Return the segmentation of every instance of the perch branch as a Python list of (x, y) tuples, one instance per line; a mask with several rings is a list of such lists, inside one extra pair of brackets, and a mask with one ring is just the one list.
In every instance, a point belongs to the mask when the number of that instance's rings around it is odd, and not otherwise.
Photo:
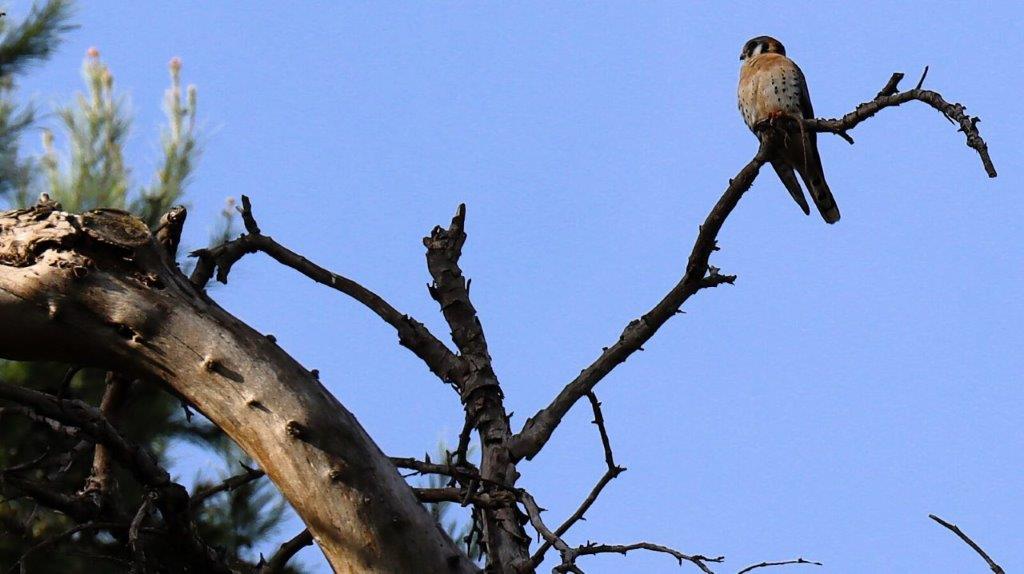
[[(106, 444), (97, 441), (94, 448), (93, 463), (91, 472), (87, 479), (83, 488), (83, 493), (94, 493), (99, 499), (101, 504), (116, 504), (117, 483), (113, 473), (113, 465), (112, 456)], [(123, 376), (113, 372), (108, 372), (106, 376), (106, 386), (101, 400), (100, 413), (111, 425), (116, 425), (120, 417), (121, 410), (127, 399), (130, 391), (131, 381)]]
[[(717, 248), (717, 235), (726, 219), (752, 184), (761, 168), (771, 157), (768, 144), (762, 144), (752, 160), (734, 177), (699, 229), (698, 235), (691, 252), (682, 278), (654, 307), (640, 318), (629, 323), (615, 343), (604, 349), (601, 355), (562, 390), (549, 405), (527, 420), (522, 431), (513, 437), (511, 448), (513, 459), (531, 458), (539, 452), (571, 407), (594, 388), (609, 372), (624, 361), (650, 339), (664, 323), (668, 321), (692, 295), (704, 288), (719, 284), (707, 282), (710, 256)], [(736, 277), (719, 275), (721, 282), (731, 283)]]
[[(616, 343), (609, 347), (560, 392), (550, 404), (528, 420), (521, 431), (513, 437), (512, 452), (514, 460), (533, 457), (544, 445), (570, 408), (614, 368), (642, 346), (681, 306), (692, 295), (702, 288), (733, 282), (734, 276), (707, 275), (709, 254), (716, 248), (715, 242), (722, 225), (745, 191), (751, 186), (761, 167), (769, 157), (769, 151), (763, 144), (757, 154), (734, 178), (701, 227), (683, 278), (651, 311), (628, 325)], [(898, 92), (898, 84), (904, 75), (895, 73), (873, 100), (858, 105), (855, 110), (837, 119), (800, 119), (801, 127), (818, 132), (834, 133), (853, 143), (847, 132), (883, 109), (915, 100), (925, 103), (937, 110), (964, 132), (968, 145), (978, 153), (988, 175), (995, 178), (996, 172), (985, 143), (976, 127), (980, 118), (968, 116), (962, 103), (949, 104), (938, 92), (917, 88), (904, 92)]]
[(847, 132), (885, 108), (894, 107), (910, 101), (920, 101), (932, 107), (953, 123), (965, 134), (967, 145), (977, 152), (989, 177), (996, 177), (997, 173), (989, 154), (987, 145), (977, 128), (980, 118), (971, 116), (966, 113), (966, 107), (958, 103), (948, 103), (940, 93), (920, 88), (927, 74), (927, 67), (916, 88), (902, 92), (898, 92), (898, 84), (904, 75), (898, 72), (892, 76), (883, 89), (872, 101), (860, 104), (851, 112), (837, 119), (808, 119), (802, 121), (805, 127), (813, 131), (836, 134), (844, 137), (852, 143), (848, 136)]

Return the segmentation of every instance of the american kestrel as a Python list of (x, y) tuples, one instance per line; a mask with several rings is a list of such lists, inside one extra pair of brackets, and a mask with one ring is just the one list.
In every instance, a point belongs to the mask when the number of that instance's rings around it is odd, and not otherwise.
[[(813, 110), (804, 76), (799, 67), (785, 55), (785, 47), (777, 40), (768, 36), (760, 36), (747, 41), (740, 55), (741, 64), (738, 91), (739, 108), (748, 127), (757, 134), (755, 126), (766, 120), (786, 115), (813, 119)], [(799, 134), (788, 134), (777, 157), (770, 162), (789, 192), (805, 213), (809, 215), (809, 208), (793, 170), (799, 173), (821, 215), (827, 223), (834, 223), (840, 219), (840, 213), (825, 178), (816, 142), (816, 132), (802, 130)]]

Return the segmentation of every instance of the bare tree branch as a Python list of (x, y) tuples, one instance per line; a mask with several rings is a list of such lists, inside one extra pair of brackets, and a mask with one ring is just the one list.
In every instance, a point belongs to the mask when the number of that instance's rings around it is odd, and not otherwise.
[[(601, 355), (562, 390), (549, 405), (527, 420), (522, 431), (513, 437), (511, 448), (513, 459), (532, 458), (540, 451), (570, 408), (610, 372), (646, 343), (668, 319), (676, 314), (691, 295), (712, 284), (706, 282), (709, 270), (708, 263), (711, 253), (717, 249), (717, 235), (726, 219), (752, 184), (760, 169), (769, 159), (769, 146), (762, 144), (754, 158), (731, 180), (725, 192), (713, 208), (701, 226), (682, 278), (661, 301), (639, 319), (630, 322), (613, 345), (604, 349)], [(736, 277), (721, 276), (722, 282), (732, 282)]]
[(561, 553), (563, 561), (561, 567), (563, 572), (573, 572), (579, 574), (583, 573), (575, 566), (572, 555), (572, 549), (557, 535), (550, 530), (546, 525), (540, 515), (543, 509), (540, 508), (533, 496), (524, 490), (519, 491), (519, 497), (527, 512), (530, 522), (539, 535), (547, 542), (549, 546), (553, 546)]
[(639, 550), (645, 550), (668, 554), (676, 558), (680, 565), (685, 561), (692, 563), (707, 574), (713, 574), (707, 563), (719, 563), (724, 561), (724, 556), (710, 557), (699, 555), (688, 555), (666, 546), (645, 542), (640, 542), (626, 545), (589, 544), (575, 548), (573, 551), (576, 556), (593, 555), (604, 553), (616, 553), (625, 555), (628, 551)]
[[(107, 446), (100, 441), (95, 444), (92, 470), (82, 490), (84, 494), (97, 496), (100, 505), (117, 505), (116, 491), (117, 485), (113, 473), (112, 456)], [(106, 376), (106, 385), (100, 407), (100, 414), (112, 425), (117, 425), (119, 418), (120, 412), (128, 397), (131, 381), (125, 377), (116, 373), (108, 372)]]
[(303, 548), (309, 546), (313, 543), (313, 537), (307, 528), (281, 545), (279, 549), (264, 566), (259, 572), (262, 574), (280, 574), (284, 569), (288, 561), (299, 551)]
[(504, 490), (496, 490), (492, 492), (474, 492), (465, 488), (444, 487), (440, 488), (412, 488), (420, 502), (427, 503), (450, 502), (457, 503), (464, 506), (471, 504), (483, 508), (490, 508), (507, 507), (515, 501), (515, 497), (511, 492)]
[(554, 568), (554, 572), (571, 572), (577, 574), (582, 574), (582, 570), (576, 565), (576, 560), (581, 556), (611, 553), (625, 554), (630, 551), (640, 549), (669, 554), (677, 559), (680, 565), (685, 561), (690, 562), (707, 574), (714, 574), (706, 564), (711, 561), (716, 563), (724, 561), (724, 557), (708, 557), (701, 555), (688, 555), (668, 547), (647, 542), (641, 542), (625, 545), (613, 545), (589, 543), (578, 547), (569, 547), (560, 536), (550, 530), (544, 523), (539, 514), (544, 510), (538, 506), (534, 497), (521, 488), (518, 492), (520, 501), (526, 509), (530, 522), (541, 537), (552, 546), (561, 554), (562, 562)]
[(929, 514), (929, 518), (933, 520), (951, 531), (979, 554), (986, 562), (994, 574), (1005, 574), (1003, 568), (999, 565), (975, 542), (968, 536), (957, 526), (944, 520), (933, 514)]
[(28, 574), (26, 563), (28, 557), (38, 552), (68, 539), (80, 532), (92, 530), (122, 530), (126, 528), (124, 524), (105, 522), (88, 522), (76, 525), (63, 532), (45, 540), (28, 549), (11, 568), (7, 572), (12, 572), (15, 567), (20, 567), (21, 574)]
[(421, 461), (417, 459), (409, 457), (390, 457), (390, 459), (396, 467), (414, 470), (421, 474), (437, 474), (455, 477), (479, 480), (481, 479), (477, 468), (468, 463), (456, 464), (441, 464)]
[(756, 569), (777, 566), (800, 564), (808, 564), (822, 566), (822, 563), (818, 562), (805, 560), (801, 557), (793, 560), (775, 561), (772, 562), (766, 561), (751, 565), (739, 571), (737, 574), (745, 574)]
[[(459, 386), (465, 412), (466, 427), (476, 426), (481, 442), (481, 479), (513, 488), (519, 474), (509, 452), (509, 444), (512, 434), (503, 402), (503, 394), (492, 363), (483, 329), (469, 295), (469, 285), (462, 272), (459, 263), (466, 237), (465, 229), (466, 205), (460, 203), (448, 228), (436, 226), (423, 241), (426, 251), (427, 268), (434, 282), (428, 287), (431, 296), (438, 304), (451, 330), (451, 335), (459, 350), (463, 368)], [(529, 561), (528, 539), (522, 527), (521, 515), (515, 505), (481, 508), (489, 568), (501, 568), (508, 572), (511, 565)], [(468, 445), (468, 430), (461, 432), (459, 450)], [(457, 462), (466, 457), (458, 453)]]
[(243, 194), (241, 212), (247, 233), (234, 240), (210, 249), (202, 249), (192, 252), (191, 256), (199, 258), (190, 280), (199, 288), (204, 287), (213, 276), (215, 269), (218, 281), (226, 283), (232, 266), (246, 254), (261, 251), (284, 265), (292, 268), (315, 281), (345, 294), (367, 307), (397, 331), (400, 344), (408, 349), (427, 364), (428, 368), (443, 381), (455, 385), (459, 378), (457, 372), (461, 365), (457, 357), (422, 324), (413, 318), (398, 311), (380, 296), (352, 280), (327, 270), (279, 244), (270, 237), (262, 234), (253, 216), (249, 198)]
[(851, 112), (838, 119), (810, 119), (802, 121), (806, 128), (820, 132), (832, 133), (842, 136), (852, 143), (847, 132), (885, 108), (894, 107), (910, 101), (920, 101), (937, 110), (952, 123), (959, 126), (958, 130), (965, 134), (967, 145), (977, 152), (989, 177), (996, 177), (997, 173), (988, 151), (987, 145), (976, 128), (981, 118), (969, 116), (964, 105), (957, 103), (949, 103), (938, 92), (920, 89), (927, 73), (926, 69), (915, 89), (899, 93), (897, 86), (904, 74), (895, 73), (872, 101), (860, 104)]
[(152, 508), (154, 496), (150, 493), (146, 493), (140, 506), (130, 524), (128, 535), (128, 545), (133, 557), (132, 572), (146, 572), (146, 559), (144, 546), (140, 539), (140, 531)]
[[(717, 249), (716, 238), (725, 220), (757, 176), (762, 165), (768, 160), (772, 151), (763, 142), (755, 157), (731, 180), (726, 190), (701, 227), (682, 279), (653, 309), (627, 326), (616, 343), (604, 349), (601, 355), (562, 390), (549, 405), (527, 420), (522, 430), (514, 436), (511, 448), (513, 459), (532, 458), (542, 448), (570, 408), (612, 370), (642, 346), (699, 289), (734, 282), (735, 276), (720, 275), (707, 265), (711, 252)], [(895, 73), (874, 100), (858, 105), (855, 110), (838, 119), (800, 119), (798, 128), (838, 134), (852, 143), (847, 131), (884, 109), (914, 100), (924, 102), (939, 111), (965, 133), (968, 146), (977, 151), (989, 176), (994, 178), (996, 174), (985, 143), (977, 129), (978, 118), (967, 116), (964, 105), (947, 103), (939, 93), (918, 89), (897, 93), (897, 85), (902, 76)]]
[(239, 462), (239, 464), (244, 469), (242, 473), (226, 478), (220, 483), (196, 490), (191, 497), (190, 506), (193, 511), (198, 508), (207, 500), (211, 497), (226, 491), (231, 491), (242, 486), (265, 476), (265, 472), (259, 469), (249, 467)]
[[(95, 520), (99, 514), (99, 509), (97, 505), (84, 497), (65, 494), (53, 489), (51, 485), (41, 483), (17, 476), (5, 474), (0, 474), (0, 487), (10, 486), (19, 491), (41, 505), (66, 515), (75, 521), (81, 523)], [(9, 497), (5, 491), (5, 497)]]
[(157, 493), (157, 505), (171, 534), (192, 563), (212, 573), (230, 574), (230, 569), (216, 558), (216, 553), (201, 540), (195, 530), (188, 508), (188, 495), (184, 487), (172, 481), (168, 472), (160, 466), (152, 455), (145, 449), (128, 441), (107, 421), (97, 409), (81, 401), (61, 399), (48, 394), (17, 386), (0, 383), (0, 398), (13, 401), (32, 408), (42, 415), (68, 425), (76, 426), (94, 439), (108, 447), (112, 457), (130, 471), (137, 480)]
[[(598, 427), (604, 451), (607, 469), (575, 512), (562, 523), (554, 532), (556, 537), (560, 537), (570, 530), (577, 522), (584, 519), (584, 515), (595, 502), (607, 484), (627, 469), (615, 464), (609, 438), (605, 426), (603, 415), (601, 411), (601, 404), (594, 393), (590, 392), (587, 396), (591, 403), (594, 414), (593, 424)], [(553, 544), (546, 539), (530, 559), (535, 567), (539, 566), (543, 561), (545, 553), (550, 549)]]

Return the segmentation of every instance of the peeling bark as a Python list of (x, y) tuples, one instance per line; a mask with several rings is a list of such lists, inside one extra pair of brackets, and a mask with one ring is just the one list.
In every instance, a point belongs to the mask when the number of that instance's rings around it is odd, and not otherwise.
[(297, 511), (337, 572), (474, 572), (478, 570), (427, 514), (396, 470), (355, 419), (314, 377), (266, 336), (261, 335), (219, 307), (187, 280), (141, 222), (124, 212), (103, 209), (75, 216), (44, 205), (0, 214), (0, 356), (11, 359), (59, 361), (107, 369), (162, 382), (201, 411), (254, 458)]

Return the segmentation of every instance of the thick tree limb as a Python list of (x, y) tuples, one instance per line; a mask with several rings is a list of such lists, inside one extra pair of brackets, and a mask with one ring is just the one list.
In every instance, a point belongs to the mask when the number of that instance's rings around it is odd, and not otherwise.
[(1005, 574), (1003, 568), (994, 561), (984, 550), (956, 525), (948, 522), (933, 514), (929, 514), (929, 518), (948, 529), (955, 534), (975, 551), (980, 556), (984, 559), (994, 574)]
[[(527, 420), (522, 430), (512, 438), (512, 460), (529, 459), (539, 452), (570, 408), (614, 368), (642, 346), (693, 294), (703, 288), (716, 286), (722, 283), (732, 283), (735, 277), (720, 275), (708, 266), (709, 255), (716, 249), (716, 239), (724, 221), (757, 176), (760, 168), (769, 157), (771, 150), (762, 145), (754, 158), (731, 180), (726, 190), (701, 227), (682, 279), (653, 309), (627, 326), (616, 343), (604, 349), (603, 353), (562, 390), (549, 405)], [(903, 75), (895, 73), (874, 100), (858, 105), (855, 110), (838, 119), (801, 119), (798, 126), (785, 126), (786, 130), (804, 129), (838, 134), (852, 143), (847, 131), (884, 109), (914, 100), (924, 102), (939, 111), (965, 133), (968, 146), (977, 151), (989, 176), (994, 178), (996, 174), (985, 143), (977, 129), (978, 118), (967, 116), (964, 105), (947, 103), (939, 93), (917, 88), (906, 92), (897, 92), (897, 84)]]
[[(451, 330), (451, 336), (459, 349), (464, 368), (459, 387), (464, 405), (466, 425), (474, 425), (480, 438), (482, 454), (480, 469), (482, 480), (513, 488), (519, 476), (509, 452), (509, 441), (512, 435), (499, 381), (493, 369), (483, 329), (469, 295), (469, 286), (458, 264), (466, 238), (465, 227), (466, 205), (460, 204), (448, 228), (436, 226), (424, 240), (427, 266), (433, 280), (428, 290), (438, 304)], [(523, 530), (521, 516), (515, 505), (482, 508), (488, 568), (513, 573), (513, 566), (529, 561), (528, 538)], [(461, 433), (459, 450), (468, 445), (468, 432)], [(466, 458), (460, 454), (457, 459)]]
[[(170, 262), (142, 222), (118, 211), (100, 210), (74, 215), (42, 207), (0, 213), (0, 325), (0, 356), (17, 360), (52, 360), (122, 372), (141, 379), (164, 381), (174, 392), (195, 406), (255, 459), (299, 513), (335, 569), (340, 572), (474, 572), (478, 570), (432, 520), (396, 470), (353, 417), (310, 373), (263, 335), (246, 326), (205, 297)], [(185, 532), (186, 523), (174, 523), (175, 516), (188, 517), (188, 495), (167, 484), (157, 505), (172, 532)], [(58, 418), (51, 398), (26, 397), (23, 389), (4, 387), (4, 395), (44, 407), (42, 414), (67, 424), (66, 415), (96, 414), (85, 405), (74, 405)], [(101, 434), (107, 430), (82, 417), (83, 431)], [(130, 460), (137, 475), (147, 461)]]
[(243, 194), (241, 212), (247, 233), (234, 240), (213, 248), (194, 251), (191, 256), (199, 258), (190, 280), (200, 288), (204, 287), (213, 276), (215, 269), (218, 282), (226, 283), (232, 266), (245, 255), (259, 251), (268, 255), (280, 263), (297, 271), (315, 281), (345, 294), (368, 308), (396, 330), (399, 336), (399, 343), (425, 362), (429, 369), (443, 381), (454, 386), (459, 378), (457, 372), (461, 365), (457, 357), (422, 324), (410, 316), (400, 312), (381, 297), (353, 280), (329, 271), (284, 247), (268, 236), (262, 234), (253, 215), (249, 198)]

